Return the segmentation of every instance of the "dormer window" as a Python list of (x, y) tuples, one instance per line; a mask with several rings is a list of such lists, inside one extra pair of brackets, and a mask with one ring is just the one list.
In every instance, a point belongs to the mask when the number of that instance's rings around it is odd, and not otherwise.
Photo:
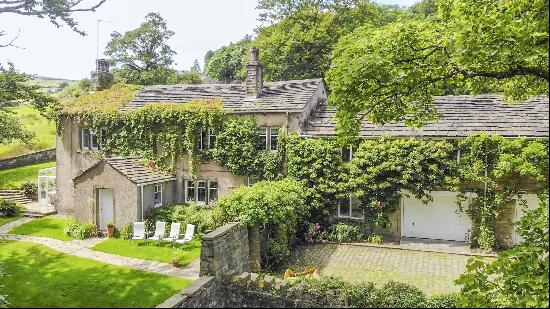
[(104, 145), (105, 143), (104, 139), (105, 135), (105, 130), (100, 128), (99, 132), (93, 130), (89, 128), (81, 128), (81, 150), (94, 151), (99, 151), (104, 149)]

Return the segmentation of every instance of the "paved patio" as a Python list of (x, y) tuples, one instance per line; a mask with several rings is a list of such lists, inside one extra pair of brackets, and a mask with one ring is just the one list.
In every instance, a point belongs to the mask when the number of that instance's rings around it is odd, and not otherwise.
[(174, 268), (169, 264), (153, 261), (121, 256), (92, 250), (89, 248), (105, 240), (105, 238), (95, 238), (83, 240), (76, 240), (67, 242), (50, 238), (22, 235), (6, 234), (12, 229), (27, 222), (34, 220), (30, 218), (22, 218), (0, 227), (0, 239), (31, 242), (44, 245), (62, 253), (98, 261), (114, 265), (127, 267), (138, 270), (153, 272), (165, 275), (178, 277), (195, 280), (199, 278), (200, 265), (200, 261), (196, 260), (190, 264), (183, 268)]
[(457, 291), (458, 287), (453, 283), (465, 270), (466, 263), (471, 256), (459, 254), (429, 252), (404, 249), (364, 246), (348, 244), (319, 244), (296, 247), (289, 263), (291, 269), (301, 271), (307, 267), (318, 267), (320, 274), (338, 276), (352, 282), (373, 282), (379, 285), (391, 280), (415, 285), (430, 295)]

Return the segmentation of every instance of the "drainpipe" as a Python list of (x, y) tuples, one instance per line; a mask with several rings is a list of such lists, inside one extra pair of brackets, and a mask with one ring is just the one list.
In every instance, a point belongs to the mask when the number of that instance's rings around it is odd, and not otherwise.
[(142, 218), (141, 216), (141, 221), (144, 221), (144, 192), (143, 185), (140, 185), (141, 191), (141, 212)]

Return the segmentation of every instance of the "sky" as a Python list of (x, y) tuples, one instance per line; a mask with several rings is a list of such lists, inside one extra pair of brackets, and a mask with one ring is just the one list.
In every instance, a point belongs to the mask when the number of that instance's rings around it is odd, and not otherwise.
[[(44, 76), (71, 79), (81, 79), (89, 76), (94, 67), (98, 46), (100, 59), (112, 32), (117, 31), (121, 33), (137, 28), (144, 20), (145, 15), (150, 12), (158, 12), (168, 22), (168, 28), (176, 33), (168, 43), (177, 54), (174, 58), (176, 63), (175, 68), (179, 70), (189, 70), (196, 58), (203, 66), (203, 58), (206, 52), (239, 40), (247, 34), (253, 34), (258, 24), (257, 0), (109, 0), (94, 13), (88, 12), (77, 13), (73, 16), (79, 24), (78, 28), (88, 33), (84, 37), (66, 27), (57, 28), (46, 19), (5, 13), (0, 15), (0, 31), (4, 30), (9, 38), (19, 34), (15, 43), (18, 47), (8, 47), (0, 48), (0, 63), (12, 62), (18, 71)], [(419, 0), (378, 0), (379, 3), (409, 6)], [(91, 5), (95, 0), (84, 0)], [(104, 20), (99, 23), (98, 31), (98, 20)]]

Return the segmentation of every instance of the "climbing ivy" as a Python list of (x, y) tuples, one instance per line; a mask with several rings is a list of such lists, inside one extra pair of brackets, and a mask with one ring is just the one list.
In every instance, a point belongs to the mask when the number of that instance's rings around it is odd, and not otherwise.
[(252, 117), (247, 118), (237, 117), (234, 116), (224, 121), (220, 132), (217, 136), (216, 143), (216, 148), (213, 157), (221, 164), (226, 166), (232, 172), (239, 175), (255, 175), (267, 180), (273, 180), (281, 178), (282, 174), (282, 167), (286, 145), (286, 132), (283, 130), (279, 130), (277, 151), (262, 151), (265, 141), (262, 140), (258, 134), (260, 128)]
[[(495, 249), (497, 244), (495, 232), (495, 225), (498, 217), (506, 205), (517, 199), (522, 200), (521, 194), (528, 188), (533, 192), (538, 193), (548, 187), (548, 142), (541, 140), (529, 140), (524, 138), (508, 139), (498, 136), (492, 136), (485, 133), (480, 133), (459, 141), (459, 148), (461, 149), (460, 180), (456, 189), (461, 192), (461, 205), (471, 218), (478, 230), (474, 238), (474, 244), (488, 251)], [(466, 194), (473, 191), (476, 195), (466, 204)]]
[[(148, 104), (141, 108), (123, 112), (120, 108), (134, 100), (139, 87), (121, 84), (117, 84), (107, 90), (85, 95), (64, 103), (62, 109), (58, 111), (58, 129), (61, 134), (62, 118), (69, 118), (86, 126), (91, 127), (98, 132), (102, 129), (105, 134), (102, 138), (107, 150), (98, 156), (119, 155), (133, 155), (143, 157), (152, 169), (160, 169), (173, 174), (179, 157), (187, 156), (187, 164), (190, 175), (194, 179), (199, 162), (214, 159), (234, 173), (240, 175), (254, 175), (267, 179), (276, 179), (281, 177), (285, 146), (285, 131), (280, 129), (278, 151), (262, 151), (258, 127), (253, 118), (239, 118), (225, 112), (222, 108), (220, 100), (195, 100), (185, 104), (158, 102)], [(201, 131), (209, 128), (213, 129), (216, 135), (216, 143), (213, 149), (199, 150), (198, 141)]]
[(414, 138), (408, 139), (396, 139), (382, 138), (374, 140), (367, 140), (361, 143), (352, 160), (346, 165), (343, 180), (344, 191), (359, 198), (365, 214), (365, 220), (372, 226), (376, 225), (384, 227), (389, 226), (388, 215), (396, 210), (400, 198), (404, 195), (411, 195), (427, 202), (431, 200), (430, 192), (451, 182), (456, 170), (455, 148), (453, 144), (448, 141), (427, 140)]

